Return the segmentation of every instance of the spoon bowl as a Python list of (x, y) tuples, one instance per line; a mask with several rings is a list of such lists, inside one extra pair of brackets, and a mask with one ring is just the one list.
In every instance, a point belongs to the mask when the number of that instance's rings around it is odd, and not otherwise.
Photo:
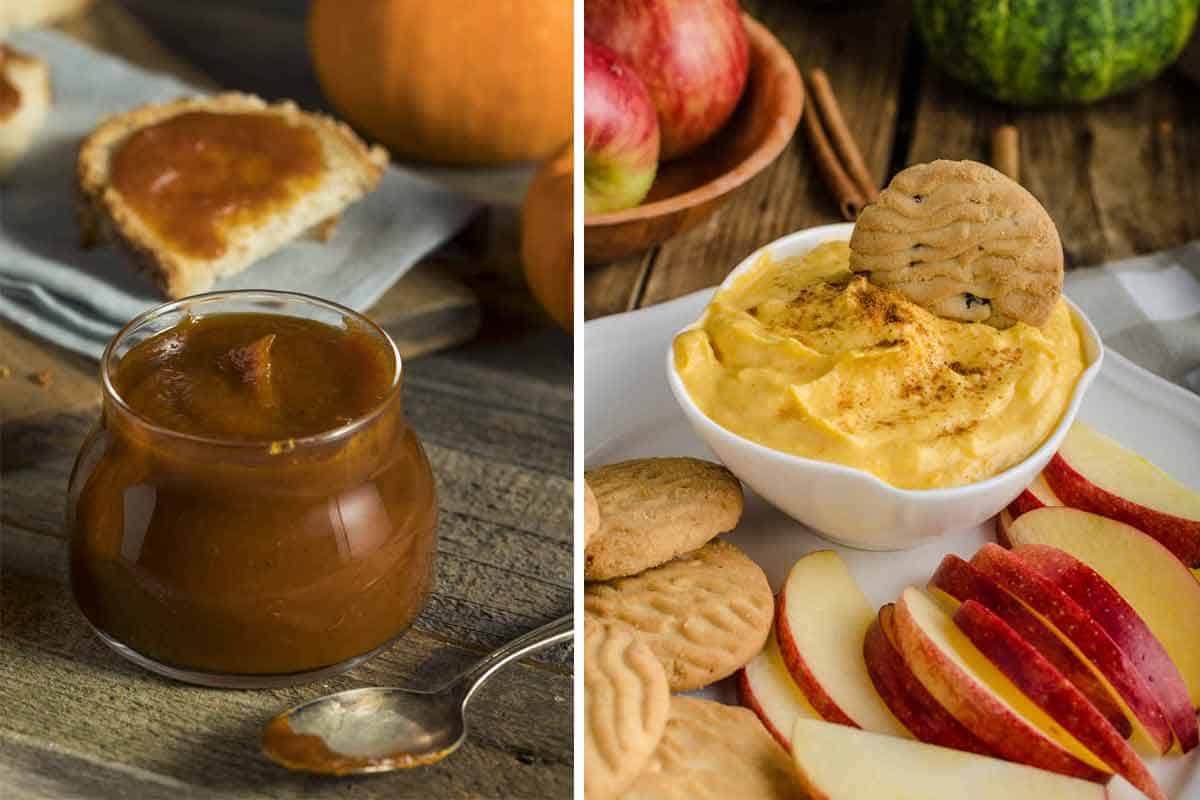
[(528, 633), (491, 654), (438, 690), (424, 691), (393, 687), (372, 687), (349, 690), (325, 696), (298, 705), (274, 717), (263, 730), (262, 749), (267, 756), (288, 769), (335, 775), (382, 772), (436, 763), (456, 750), (466, 737), (465, 708), (477, 689), (503, 666), (527, 654), (572, 637), (572, 617), (568, 615)]

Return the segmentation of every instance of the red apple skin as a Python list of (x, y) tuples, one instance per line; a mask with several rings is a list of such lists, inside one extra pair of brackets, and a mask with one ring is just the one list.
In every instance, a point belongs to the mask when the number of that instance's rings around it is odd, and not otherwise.
[[(1016, 731), (996, 714), (1011, 715), (1006, 706), (1000, 713), (992, 702), (980, 702), (973, 686), (974, 679), (961, 674), (957, 665), (952, 669), (959, 674), (935, 674), (936, 665), (945, 663), (946, 658), (937, 644), (929, 638), (922, 628), (908, 601), (909, 590), (905, 590), (896, 605), (895, 619), (897, 649), (914, 674), (951, 714), (996, 752), (1000, 758), (1098, 783), (1105, 783), (1112, 775), (1086, 763), (1048, 739), (1033, 734), (1030, 723), (1022, 722), (1022, 730)], [(930, 685), (938, 685), (946, 698), (940, 697)]]
[(995, 521), (997, 542), (1002, 546), (1011, 550), (1012, 546), (1011, 538), (1008, 533), (1008, 529), (1011, 525), (1016, 515), (1011, 510), (1011, 505), (998, 513)]
[(1044, 472), (1039, 474), (1038, 478), (1015, 499), (1009, 504), (1008, 509), (1014, 519), (1027, 512), (1050, 505), (1058, 506), (1062, 504), (1061, 500), (1052, 494), (1047, 498), (1038, 493), (1042, 483), (1045, 489), (1050, 489)]
[(767, 730), (779, 743), (786, 751), (791, 752), (791, 745), (790, 738), (772, 724), (766, 711), (758, 701), (752, 689), (744, 667), (738, 671), (736, 678), (736, 687), (739, 703), (754, 712)]
[(743, 93), (749, 73), (749, 46), (737, 0), (587, 0), (584, 4), (585, 36), (612, 49), (641, 77), (656, 105), (661, 131), (661, 159), (666, 160), (684, 155), (711, 137), (728, 120)]
[(1101, 671), (1142, 725), (1160, 754), (1168, 753), (1174, 740), (1170, 725), (1152, 690), (1134, 664), (1090, 614), (1050, 581), (1013, 553), (995, 544), (987, 543), (977, 552), (971, 562), (977, 569), (1046, 618), (1087, 658)]
[(888, 604), (880, 609), (878, 617), (868, 630), (864, 641), (863, 655), (871, 679), (881, 697), (895, 716), (921, 741), (987, 756), (995, 756), (995, 752), (945, 710), (912, 673), (896, 648), (894, 631), (890, 632), (893, 621), (894, 605)]
[(1086, 477), (1074, 469), (1061, 454), (1055, 453), (1044, 472), (1047, 482), (1066, 506), (1098, 514), (1136, 527), (1157, 540), (1191, 569), (1200, 568), (1200, 520), (1190, 520), (1154, 510), (1117, 496), (1088, 481)]
[(1013, 630), (1079, 690), (1122, 736), (1128, 738), (1132, 732), (1132, 725), (1107, 689), (1087, 665), (1071, 650), (1024, 605), (1016, 598), (968, 562), (951, 553), (945, 557), (928, 584), (930, 590), (940, 590), (961, 602), (974, 601), (988, 609)]
[(1038, 544), (1024, 544), (1014, 549), (1014, 553), (1061, 589), (1087, 611), (1139, 668), (1154, 691), (1184, 753), (1191, 751), (1200, 743), (1200, 732), (1184, 678), (1160, 642), (1141, 618), (1108, 581), (1088, 566), (1064, 551), (1048, 545)]
[(1085, 697), (1048, 661), (1000, 618), (975, 601), (968, 600), (956, 610), (953, 619), (959, 628), (985, 656), (1029, 698), (1083, 745), (1153, 800), (1167, 800), (1138, 756), (1119, 734)]
[(813, 707), (822, 718), (828, 721), (853, 727), (861, 727), (847, 715), (825, 691), (804, 660), (786, 622), (786, 585), (776, 596), (775, 634), (782, 658), (797, 685)]
[(635, 206), (642, 201), (650, 189), (657, 171), (660, 141), (658, 118), (650, 95), (636, 73), (608, 48), (585, 39), (584, 66), (584, 117), (585, 213), (590, 214), (604, 213)]

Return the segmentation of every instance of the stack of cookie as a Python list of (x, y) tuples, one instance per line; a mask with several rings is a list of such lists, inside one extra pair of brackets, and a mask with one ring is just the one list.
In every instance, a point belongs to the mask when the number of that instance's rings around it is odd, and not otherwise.
[(585, 495), (585, 796), (590, 800), (613, 798), (792, 797), (798, 788), (795, 770), (787, 755), (750, 710), (672, 694), (697, 689), (732, 675), (762, 649), (772, 626), (774, 601), (764, 572), (738, 548), (715, 537), (736, 527), (744, 507), (741, 487), (735, 476), (718, 464), (692, 458), (658, 458), (624, 462), (587, 471)]

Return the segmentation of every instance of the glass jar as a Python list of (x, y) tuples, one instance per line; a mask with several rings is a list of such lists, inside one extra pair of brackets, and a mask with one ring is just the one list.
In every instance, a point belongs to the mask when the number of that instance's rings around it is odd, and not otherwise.
[[(163, 305), (132, 320), (112, 341), (101, 358), (102, 416), (81, 447), (70, 480), (66, 523), (70, 538), (70, 583), (78, 607), (102, 639), (121, 655), (159, 674), (202, 685), (243, 688), (282, 686), (324, 678), (355, 666), (385, 648), (418, 614), (430, 589), (436, 540), (437, 493), (427, 457), (401, 412), (401, 360), (387, 333), (356, 312), (320, 299), (282, 292), (249, 291), (206, 294)], [(394, 373), (385, 397), (374, 409), (335, 429), (301, 438), (270, 442), (205, 437), (171, 430), (145, 419), (121, 397), (112, 378), (123, 357), (139, 343), (190, 318), (249, 312), (301, 317), (375, 336), (393, 357)]]

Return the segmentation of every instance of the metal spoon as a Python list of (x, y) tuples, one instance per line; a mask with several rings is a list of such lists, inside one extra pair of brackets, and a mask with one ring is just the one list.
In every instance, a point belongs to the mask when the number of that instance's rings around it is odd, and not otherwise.
[(386, 771), (435, 763), (453, 752), (466, 737), (465, 707), (481, 685), (505, 665), (539, 649), (570, 639), (574, 620), (569, 614), (524, 635), (492, 653), (437, 690), (423, 691), (392, 687), (371, 687), (338, 692), (295, 706), (272, 719), (265, 728), (261, 747), (268, 757), (289, 769), (337, 775)]

